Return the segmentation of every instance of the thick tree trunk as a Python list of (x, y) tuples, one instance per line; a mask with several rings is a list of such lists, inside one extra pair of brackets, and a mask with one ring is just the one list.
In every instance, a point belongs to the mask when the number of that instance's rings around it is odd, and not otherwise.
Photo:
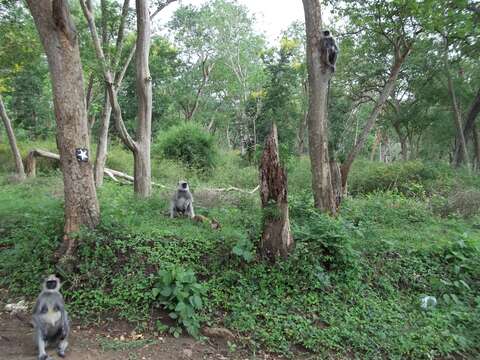
[(393, 90), (402, 65), (409, 54), (411, 50), (410, 46), (401, 54), (396, 51), (395, 60), (391, 69), (389, 77), (382, 90), (371, 113), (368, 118), (365, 126), (360, 136), (341, 167), (342, 186), (345, 190), (347, 183), (347, 181), (350, 169), (353, 162), (362, 149), (369, 134), (375, 124), (377, 119)]
[(15, 163), (16, 174), (18, 181), (23, 181), (26, 177), (24, 168), (20, 152), (17, 145), (15, 135), (12, 127), (11, 122), (7, 114), (3, 101), (1, 94), (0, 97), (0, 117), (1, 117), (5, 127), (7, 136)]
[[(344, 193), (344, 191), (342, 187), (341, 176), (340, 167), (339, 165), (336, 161), (332, 160), (330, 162), (330, 168), (332, 181), (332, 185), (335, 201), (336, 208), (338, 209), (341, 203)], [(346, 189), (345, 192), (346, 194)]]
[(151, 163), (150, 158), (151, 136), (152, 104), (152, 85), (149, 67), (150, 33), (150, 18), (148, 8), (148, 0), (136, 0), (137, 20), (136, 69), (136, 79), (138, 103), (137, 122), (137, 137), (136, 142), (137, 146), (137, 150), (134, 155), (134, 173), (135, 181), (134, 188), (137, 195), (145, 198), (151, 196)]
[(475, 156), (473, 161), (472, 162), (472, 166), (475, 171), (479, 171), (480, 169), (480, 145), (479, 134), (475, 124), (473, 124), (472, 133), (473, 140), (475, 152)]
[(57, 127), (57, 143), (59, 150), (64, 183), (65, 203), (65, 221), (64, 230), (66, 235), (64, 246), (65, 254), (70, 255), (75, 249), (75, 241), (67, 235), (80, 230), (82, 225), (93, 229), (99, 222), (100, 214), (94, 183), (93, 171), (90, 161), (77, 161), (76, 149), (89, 149), (89, 139), (82, 69), (76, 30), (71, 18), (67, 0), (27, 0), (28, 6), (32, 14), (47, 56), (51, 76), (54, 99), (54, 105)]
[[(480, 112), (480, 89), (479, 89), (476, 96), (473, 101), (467, 113), (465, 125), (463, 130), (463, 134), (465, 142), (468, 147), (468, 141), (470, 132), (472, 132), (474, 127), (476, 118)], [(457, 143), (457, 147), (455, 152), (456, 156), (455, 160), (454, 160), (456, 164), (460, 165), (464, 162), (463, 153), (459, 148), (461, 141), (462, 140), (457, 138), (456, 145)]]
[(464, 160), (468, 160), (468, 153), (467, 146), (463, 130), (462, 116), (460, 107), (459, 107), (450, 70), (450, 67), (448, 59), (448, 42), (446, 38), (445, 40), (444, 63), (446, 76), (447, 76), (448, 91), (452, 104), (452, 109), (454, 120), (455, 126), (457, 130), (456, 142), (454, 158), (454, 166), (459, 167)]
[(271, 132), (266, 140), (260, 166), (260, 194), (263, 211), (263, 231), (260, 245), (260, 249), (263, 256), (273, 261), (278, 257), (286, 257), (290, 252), (294, 244), (290, 229), (289, 215), (287, 195), (287, 178), (283, 168), (281, 168), (278, 150), (278, 144), (277, 129), (274, 123)]
[(375, 135), (375, 139), (371, 150), (370, 157), (370, 161), (374, 161), (377, 148), (381, 143), (381, 135), (379, 130), (377, 130)]
[(303, 0), (305, 16), (307, 45), (307, 61), (308, 71), (309, 93), (308, 128), (309, 151), (311, 161), (312, 181), (312, 185), (315, 207), (325, 212), (336, 214), (335, 200), (332, 187), (329, 161), (328, 142), (327, 106), (328, 86), (333, 70), (323, 61), (326, 55), (321, 48), (321, 35), (320, 31), (322, 28), (321, 9), (319, 0)]

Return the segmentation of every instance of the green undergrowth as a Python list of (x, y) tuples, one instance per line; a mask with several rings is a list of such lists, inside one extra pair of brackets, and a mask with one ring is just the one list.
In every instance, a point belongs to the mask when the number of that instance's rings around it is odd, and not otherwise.
[[(55, 173), (16, 185), (1, 180), (0, 195), (0, 284), (15, 294), (33, 300), (43, 275), (56, 270), (64, 280), (64, 291), (70, 311), (78, 317), (92, 321), (115, 317), (128, 319), (142, 327), (151, 326), (177, 334), (180, 325), (196, 335), (199, 324), (224, 326), (239, 334), (243, 345), (252, 349), (261, 348), (298, 359), (303, 353), (325, 358), (393, 359), (425, 359), (453, 357), (475, 358), (480, 350), (480, 218), (475, 213), (466, 218), (453, 214), (439, 216), (427, 197), (407, 195), (397, 189), (367, 192), (344, 200), (339, 218), (333, 219), (314, 211), (309, 191), (301, 183), (309, 175), (299, 166), (291, 169), (290, 211), (295, 250), (289, 258), (273, 265), (259, 259), (255, 250), (258, 244), (262, 215), (255, 195), (236, 195), (227, 201), (213, 201), (208, 205), (197, 204), (197, 213), (219, 221), (221, 229), (212, 230), (209, 224), (167, 218), (168, 195), (157, 192), (147, 201), (135, 200), (130, 186), (122, 186), (107, 181), (99, 192), (102, 214), (101, 225), (95, 230), (78, 233), (79, 248), (74, 269), (55, 267), (52, 254), (60, 242), (63, 216), (61, 182)], [(421, 298), (426, 295), (435, 297), (438, 305), (425, 310), (421, 308)], [(250, 169), (252, 175), (244, 183), (255, 183), (254, 169)], [(224, 170), (222, 176), (228, 180), (230, 170)], [(198, 186), (208, 184), (198, 178)]]

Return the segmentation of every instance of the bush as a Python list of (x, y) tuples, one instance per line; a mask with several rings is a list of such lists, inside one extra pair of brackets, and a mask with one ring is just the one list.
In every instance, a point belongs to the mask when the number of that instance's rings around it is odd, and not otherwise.
[[(158, 282), (152, 290), (153, 297), (169, 311), (169, 316), (187, 329), (188, 333), (194, 336), (198, 336), (200, 326), (198, 318), (195, 312), (203, 307), (203, 302), (201, 296), (204, 291), (202, 286), (198, 283), (195, 275), (192, 270), (186, 270), (179, 266), (175, 266), (170, 269), (160, 271), (158, 275)], [(169, 330), (176, 338), (181, 334), (181, 327), (173, 327)]]
[(439, 215), (445, 217), (453, 215), (469, 218), (479, 213), (480, 205), (480, 191), (473, 189), (464, 189), (460, 188), (452, 191), (446, 196), (442, 196), (438, 195), (431, 198), (430, 203), (434, 212)]
[(216, 166), (217, 158), (217, 149), (215, 145), (214, 137), (208, 133), (199, 126), (191, 123), (185, 123), (171, 128), (160, 136), (158, 143), (154, 148), (154, 154), (160, 154), (166, 158), (174, 160), (179, 160), (189, 167), (195, 168), (199, 170), (206, 171), (212, 169)]
[(377, 191), (394, 190), (410, 196), (420, 196), (424, 194), (431, 182), (437, 179), (440, 175), (440, 170), (435, 166), (428, 165), (420, 161), (396, 162), (388, 164), (377, 162), (370, 162), (359, 160), (355, 162), (349, 177), (349, 192), (354, 195), (371, 193)]

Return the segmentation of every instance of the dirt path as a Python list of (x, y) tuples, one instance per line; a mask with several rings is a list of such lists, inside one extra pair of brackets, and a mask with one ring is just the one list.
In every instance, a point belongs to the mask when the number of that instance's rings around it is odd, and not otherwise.
[[(239, 354), (230, 353), (223, 345), (203, 343), (188, 337), (175, 338), (171, 337), (157, 337), (159, 338), (133, 340), (129, 334), (125, 335), (125, 340), (119, 340), (124, 333), (124, 329), (81, 328), (74, 324), (71, 336), (70, 346), (67, 355), (67, 359), (74, 360), (93, 360), (97, 359), (108, 360), (120, 359), (139, 360), (157, 359), (162, 360), (193, 359), (240, 359)], [(0, 359), (5, 360), (31, 360), (36, 359), (36, 350), (33, 343), (33, 330), (26, 320), (20, 320), (17, 316), (12, 316), (3, 312), (0, 316)], [(55, 349), (49, 349), (48, 353), (55, 359), (60, 359), (55, 353)]]

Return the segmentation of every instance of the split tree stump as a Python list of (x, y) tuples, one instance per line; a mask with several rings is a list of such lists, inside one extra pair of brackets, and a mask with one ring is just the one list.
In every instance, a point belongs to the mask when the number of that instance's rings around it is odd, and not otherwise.
[(287, 257), (293, 247), (294, 243), (290, 228), (287, 194), (287, 178), (284, 169), (281, 167), (278, 148), (277, 126), (274, 122), (271, 132), (266, 140), (260, 166), (260, 194), (263, 212), (263, 231), (260, 246), (261, 255), (273, 261), (278, 257)]

